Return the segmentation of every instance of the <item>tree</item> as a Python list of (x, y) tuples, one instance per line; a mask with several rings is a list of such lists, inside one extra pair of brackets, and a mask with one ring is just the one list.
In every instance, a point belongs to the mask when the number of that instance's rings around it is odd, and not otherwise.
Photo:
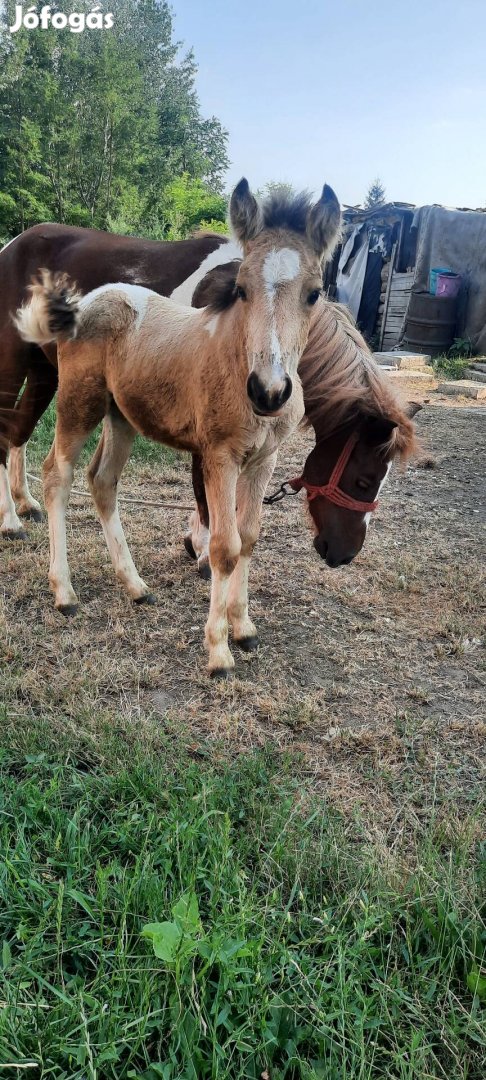
[[(114, 13), (114, 29), (76, 34), (51, 28), (40, 32), (21, 30), (13, 36), (8, 33), (15, 5), (8, 0), (0, 33), (0, 236), (10, 235), (44, 219), (103, 228), (123, 221), (127, 231), (163, 236), (172, 227), (166, 212), (171, 199), (164, 193), (174, 180), (183, 178), (199, 182), (205, 199), (220, 197), (223, 176), (227, 168), (227, 133), (216, 118), (202, 118), (195, 89), (196, 65), (191, 51), (181, 56), (173, 35), (171, 8), (165, 0), (110, 0), (109, 10)], [(68, 0), (61, 5), (64, 12), (93, 10), (91, 0)], [(219, 206), (204, 217), (221, 218)]]
[(364, 209), (370, 209), (384, 204), (386, 199), (386, 192), (380, 178), (378, 176), (372, 183), (369, 188), (365, 198), (364, 205)]

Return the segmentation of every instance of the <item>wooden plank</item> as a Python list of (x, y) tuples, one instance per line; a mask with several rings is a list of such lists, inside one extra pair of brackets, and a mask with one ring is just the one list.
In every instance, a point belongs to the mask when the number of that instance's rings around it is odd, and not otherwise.
[(390, 266), (384, 303), (384, 309), (380, 334), (379, 345), (379, 349), (381, 352), (383, 345), (383, 340), (386, 329), (387, 314), (393, 276), (393, 269), (395, 262), (397, 247), (396, 243), (395, 243), (392, 250), (390, 262)]

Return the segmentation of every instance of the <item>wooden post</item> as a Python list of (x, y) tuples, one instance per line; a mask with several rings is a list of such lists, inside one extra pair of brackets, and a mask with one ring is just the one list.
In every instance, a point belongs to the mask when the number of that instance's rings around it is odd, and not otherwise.
[(392, 248), (387, 286), (386, 290), (379, 341), (379, 351), (381, 351), (383, 343), (390, 296), (393, 273), (397, 249), (397, 243), (395, 243)]

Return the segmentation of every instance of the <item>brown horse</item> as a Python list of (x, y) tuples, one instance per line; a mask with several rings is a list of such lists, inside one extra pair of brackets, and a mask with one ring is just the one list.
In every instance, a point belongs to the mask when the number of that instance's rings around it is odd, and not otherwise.
[[(289, 482), (294, 491), (305, 489), (315, 534), (314, 547), (330, 568), (350, 563), (362, 548), (371, 516), (393, 461), (398, 455), (403, 461), (418, 449), (412, 418), (421, 406), (411, 402), (405, 410), (396, 399), (387, 376), (379, 368), (346, 309), (321, 298), (314, 310), (308, 341), (299, 366), (305, 405), (305, 423), (314, 427), (316, 444), (306, 461), (301, 476)], [(204, 480), (200, 459), (194, 455), (192, 473), (197, 506), (191, 517), (185, 543), (187, 552), (198, 559), (198, 570), (202, 577), (210, 577), (208, 550), (210, 535)], [(232, 304), (238, 261), (208, 272), (198, 285), (192, 301), (196, 306)]]
[[(29, 491), (26, 473), (26, 444), (39, 420), (54, 396), (58, 385), (55, 344), (49, 343), (41, 347), (21, 340), (12, 318), (16, 310), (27, 299), (29, 283), (42, 267), (53, 273), (65, 272), (74, 280), (83, 294), (112, 281), (143, 285), (167, 297), (189, 278), (204, 276), (212, 267), (236, 257), (241, 258), (241, 247), (223, 236), (205, 235), (179, 242), (161, 242), (54, 224), (43, 224), (32, 228), (8, 243), (0, 252), (0, 536), (23, 539), (26, 535), (21, 521), (30, 518), (41, 520), (41, 507)], [(185, 302), (183, 294), (173, 297), (181, 303)], [(9, 444), (11, 449), (6, 470)]]
[(23, 338), (40, 346), (57, 341), (59, 384), (55, 441), (44, 467), (44, 493), (49, 519), (51, 550), (50, 580), (58, 610), (70, 615), (78, 604), (70, 580), (66, 551), (65, 512), (76, 461), (89, 434), (104, 417), (104, 432), (89, 471), (91, 488), (117, 575), (137, 603), (151, 595), (136, 571), (118, 517), (116, 487), (137, 430), (154, 440), (201, 455), (211, 526), (210, 559), (212, 572), (211, 607), (205, 633), (211, 674), (225, 674), (235, 665), (228, 647), (228, 617), (236, 640), (246, 650), (256, 646), (256, 630), (248, 615), (248, 573), (251, 554), (259, 532), (263, 495), (274, 468), (278, 446), (298, 424), (304, 412), (297, 367), (308, 337), (312, 308), (320, 297), (323, 255), (334, 245), (339, 227), (339, 208), (333, 192), (325, 186), (320, 202), (311, 207), (307, 198), (273, 197), (260, 206), (250, 193), (247, 182), (242, 180), (231, 196), (230, 218), (243, 250), (232, 303), (199, 311), (181, 306), (137, 285), (106, 285), (82, 297), (72, 287), (44, 272), (41, 282), (31, 286), (32, 300), (17, 312), (16, 326)]

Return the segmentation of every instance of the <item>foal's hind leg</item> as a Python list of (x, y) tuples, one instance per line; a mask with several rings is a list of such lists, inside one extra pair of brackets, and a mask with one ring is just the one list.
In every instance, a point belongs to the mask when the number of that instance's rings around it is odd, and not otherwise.
[(74, 615), (79, 603), (71, 583), (67, 554), (66, 535), (66, 513), (75, 465), (90, 430), (67, 436), (66, 432), (63, 439), (58, 418), (54, 442), (43, 466), (44, 500), (48, 514), (50, 545), (50, 558), (49, 581), (55, 596), (55, 606), (63, 615)]
[(43, 516), (40, 503), (32, 495), (28, 486), (26, 470), (26, 443), (18, 447), (10, 447), (8, 462), (8, 473), (12, 495), (16, 505), (17, 512), (21, 518), (37, 521), (41, 521)]
[(117, 498), (117, 486), (119, 478), (129, 456), (136, 432), (120, 413), (116, 406), (112, 406), (109, 414), (105, 417), (102, 435), (96, 451), (88, 470), (88, 479), (116, 575), (132, 599), (136, 603), (153, 603), (154, 599), (146, 584), (138, 574), (128, 547), (118, 513)]

